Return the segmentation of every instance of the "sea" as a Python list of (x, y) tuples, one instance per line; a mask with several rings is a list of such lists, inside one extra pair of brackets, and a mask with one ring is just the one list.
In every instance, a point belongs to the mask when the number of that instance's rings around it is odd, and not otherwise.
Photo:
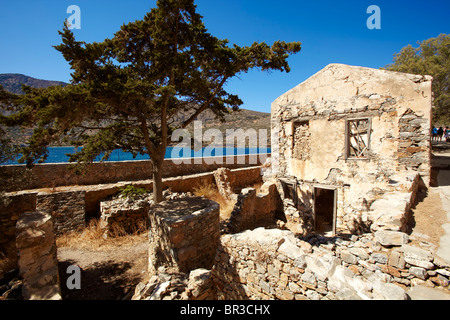
[[(217, 148), (209, 147), (196, 151), (178, 147), (168, 147), (166, 150), (165, 159), (182, 158), (208, 157), (215, 156), (239, 155), (258, 154), (267, 154), (271, 153), (271, 148), (233, 148), (229, 147)], [(76, 152), (76, 147), (48, 147), (49, 155), (44, 163), (69, 163), (69, 154)], [(135, 157), (130, 153), (119, 150), (114, 150), (106, 161), (123, 161), (144, 160), (148, 160), (150, 159), (148, 155), (138, 155)], [(5, 163), (8, 165), (14, 165), (19, 164), (17, 159)], [(94, 162), (100, 162), (102, 157), (100, 155)]]

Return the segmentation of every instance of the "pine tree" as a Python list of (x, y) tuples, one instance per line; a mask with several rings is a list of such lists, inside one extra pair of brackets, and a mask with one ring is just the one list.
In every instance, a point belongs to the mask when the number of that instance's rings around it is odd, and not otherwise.
[(437, 37), (428, 39), (421, 42), (417, 48), (409, 45), (401, 49), (399, 53), (395, 55), (393, 64), (388, 65), (385, 69), (389, 70), (415, 74), (428, 75), (433, 76), (433, 87), (434, 101), (433, 122), (442, 125), (450, 122), (450, 35), (442, 34)]
[(9, 124), (35, 125), (35, 130), (26, 147), (22, 148), (22, 160), (29, 165), (39, 160), (45, 159), (48, 153), (47, 148), (50, 143), (63, 137), (73, 145), (81, 148), (70, 156), (70, 161), (85, 165), (92, 162), (103, 153), (103, 160), (107, 159), (113, 150), (119, 149), (135, 154), (149, 155), (152, 166), (154, 201), (162, 201), (162, 166), (166, 149), (174, 130), (188, 126), (204, 110), (209, 109), (220, 118), (231, 109), (237, 111), (242, 103), (238, 96), (225, 91), (224, 85), (232, 78), (251, 69), (290, 71), (287, 61), (288, 56), (301, 50), (301, 42), (286, 43), (279, 40), (270, 46), (263, 42), (243, 47), (229, 44), (227, 40), (221, 40), (209, 34), (202, 21), (202, 16), (198, 14), (193, 0), (159, 0), (156, 7), (146, 14), (143, 19), (123, 25), (113, 37), (102, 42), (87, 43), (76, 41), (73, 33), (65, 26), (61, 32), (62, 44), (55, 47), (69, 63), (73, 71), (71, 84), (65, 87), (56, 86), (45, 89), (24, 88), (24, 96), (16, 96), (14, 102), (19, 110), (7, 119)]

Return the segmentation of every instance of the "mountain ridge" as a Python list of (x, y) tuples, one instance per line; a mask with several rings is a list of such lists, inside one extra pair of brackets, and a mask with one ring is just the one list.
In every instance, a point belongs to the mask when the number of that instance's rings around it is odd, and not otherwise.
[(15, 73), (2, 73), (0, 76), (0, 85), (2, 85), (4, 89), (12, 93), (19, 94), (23, 94), (22, 88), (22, 84), (35, 88), (45, 88), (51, 86), (57, 85), (61, 85), (65, 86), (67, 83), (60, 81), (56, 81), (39, 79), (28, 76), (23, 74)]
[[(224, 117), (225, 121), (223, 122), (216, 118), (212, 111), (206, 110), (197, 117), (198, 120), (203, 122), (203, 130), (214, 128), (219, 129), (222, 133), (225, 140), (226, 135), (226, 130), (231, 129), (242, 129), (246, 131), (254, 128), (259, 135), (259, 129), (267, 130), (267, 142), (270, 146), (270, 113), (250, 110), (241, 108), (239, 111), (232, 112)], [(36, 88), (45, 88), (56, 85), (69, 85), (61, 81), (55, 81), (39, 79), (17, 73), (4, 73), (0, 75), (0, 84), (5, 90), (18, 94), (23, 94), (22, 85), (23, 84)], [(14, 141), (23, 143), (31, 133), (31, 129), (27, 129), (23, 131), (17, 128), (10, 128), (9, 132), (12, 136)], [(187, 129), (193, 132), (192, 123)]]

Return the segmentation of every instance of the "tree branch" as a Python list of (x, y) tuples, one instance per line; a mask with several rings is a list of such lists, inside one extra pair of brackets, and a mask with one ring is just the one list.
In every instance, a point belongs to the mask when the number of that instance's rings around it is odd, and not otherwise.
[(215, 97), (218, 92), (223, 86), (228, 78), (228, 77), (225, 76), (212, 94), (209, 100), (204, 103), (203, 104), (192, 116), (181, 125), (181, 128), (186, 128), (190, 123), (196, 119), (198, 115), (204, 111), (209, 105)]

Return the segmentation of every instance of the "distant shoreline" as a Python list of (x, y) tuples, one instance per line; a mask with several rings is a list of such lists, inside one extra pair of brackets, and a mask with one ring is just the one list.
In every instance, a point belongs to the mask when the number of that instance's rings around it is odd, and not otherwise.
[[(222, 147), (222, 154), (220, 154), (220, 146), (215, 147), (213, 146), (207, 146), (211, 154), (207, 153), (206, 156), (204, 153), (207, 148), (203, 147), (199, 156), (200, 150), (197, 151), (190, 149), (190, 154), (185, 156), (184, 151), (181, 147), (178, 152), (179, 153), (173, 154), (174, 147), (168, 147), (165, 155), (165, 159), (185, 159), (203, 157), (209, 157), (233, 155), (252, 155), (267, 154), (271, 153), (271, 147), (259, 148)], [(68, 161), (69, 157), (66, 155), (74, 151), (76, 147), (68, 146), (59, 146), (55, 147), (49, 147), (49, 155), (47, 159), (43, 164), (72, 163)], [(140, 161), (147, 161), (151, 159), (148, 155), (138, 155), (134, 159), (132, 154), (124, 152), (121, 150), (114, 150), (108, 160), (102, 161), (105, 162)], [(16, 161), (9, 161), (3, 165), (24, 165)], [(101, 162), (99, 157), (93, 162)], [(219, 147), (219, 152), (215, 153)], [(235, 149), (231, 153), (230, 149)], [(73, 149), (71, 150), (63, 150), (65, 149)]]

